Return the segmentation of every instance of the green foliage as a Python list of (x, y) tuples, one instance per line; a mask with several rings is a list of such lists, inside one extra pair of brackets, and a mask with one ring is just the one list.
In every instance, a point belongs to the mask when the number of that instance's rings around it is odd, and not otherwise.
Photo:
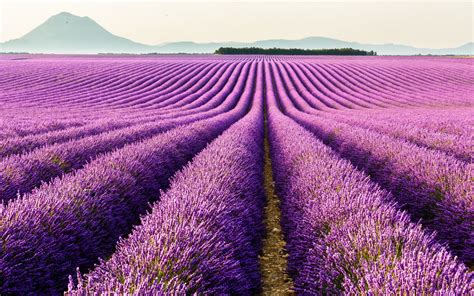
[(280, 48), (267, 48), (269, 49), (254, 47), (245, 47), (241, 48), (227, 47), (221, 47), (214, 52), (215, 54), (232, 55), (260, 54), (267, 55), (351, 55), (374, 56), (378, 54), (374, 51), (368, 51), (350, 48), (321, 49), (308, 49), (292, 48), (288, 49)]

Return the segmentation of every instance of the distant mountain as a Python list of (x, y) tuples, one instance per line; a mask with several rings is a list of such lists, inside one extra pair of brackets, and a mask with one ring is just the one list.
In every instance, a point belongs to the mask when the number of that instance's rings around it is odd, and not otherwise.
[(81, 17), (65, 12), (63, 12), (51, 17), (42, 24), (21, 38), (8, 41), (0, 45), (0, 51), (6, 52), (15, 51), (38, 53), (87, 53), (110, 52), (116, 53), (127, 52), (146, 52), (153, 51), (153, 47), (146, 45), (134, 42), (128, 39), (117, 36), (109, 32), (93, 20), (88, 17)]
[(178, 42), (155, 46), (155, 52), (162, 53), (211, 53), (220, 47), (253, 47), (270, 48), (274, 47), (281, 48), (323, 49), (342, 48), (351, 48), (365, 50), (369, 51), (374, 50), (380, 55), (413, 55), (422, 54), (445, 55), (451, 54), (460, 55), (474, 55), (473, 43), (471, 42), (456, 48), (440, 49), (418, 48), (410, 46), (394, 44), (364, 44), (356, 42), (350, 42), (324, 37), (309, 37), (304, 39), (294, 40), (279, 39), (263, 40), (249, 43), (235, 42), (210, 43)]
[(474, 47), (472, 42), (466, 44), (456, 48), (439, 49), (419, 48), (404, 45), (392, 44), (364, 44), (356, 42), (350, 42), (324, 37), (310, 37), (297, 40), (275, 39), (252, 42), (229, 42), (197, 43), (189, 41), (181, 42), (174, 42), (157, 45), (149, 45), (138, 43), (122, 37), (117, 36), (109, 32), (89, 17), (79, 17), (66, 12), (62, 12), (51, 17), (45, 22), (27, 34), (20, 38), (0, 43), (0, 52), (62, 53), (213, 53), (218, 47), (258, 47), (269, 48), (273, 47), (286, 48), (320, 49), (337, 48), (350, 48), (375, 51), (380, 55), (411, 55), (422, 54), (445, 55), (449, 54), (462, 55), (474, 55)]

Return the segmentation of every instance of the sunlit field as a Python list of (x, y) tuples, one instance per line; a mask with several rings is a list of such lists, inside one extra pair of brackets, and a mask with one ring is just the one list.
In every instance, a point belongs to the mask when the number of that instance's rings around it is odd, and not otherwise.
[[(301, 294), (337, 294), (368, 295), (417, 294), (469, 295), (473, 286), (474, 231), (473, 179), (474, 76), (472, 58), (434, 57), (393, 57), (214, 55), (80, 55), (0, 55), (0, 294), (66, 294), (75, 295), (118, 293), (146, 295), (171, 294), (247, 295), (262, 292), (262, 277), (272, 277), (271, 258), (287, 257), (281, 267), (292, 281), (282, 288)], [(284, 254), (273, 248), (272, 244), (284, 245)], [(277, 235), (268, 243), (269, 232)]]

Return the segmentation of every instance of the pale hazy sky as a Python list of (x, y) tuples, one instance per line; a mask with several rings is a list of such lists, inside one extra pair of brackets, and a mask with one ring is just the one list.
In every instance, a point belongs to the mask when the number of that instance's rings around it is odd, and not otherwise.
[(90, 1), (78, 0), (48, 1), (0, 0), (0, 41), (4, 41), (22, 36), (54, 14), (65, 11), (81, 16), (89, 16), (112, 33), (140, 42), (153, 45), (165, 42), (180, 41), (208, 42), (213, 41), (251, 41), (274, 38), (295, 39), (311, 36), (321, 36), (366, 43), (397, 43), (422, 47), (440, 48), (445, 47), (456, 47), (473, 40), (473, 4), (469, 1), (465, 2), (449, 1), (366, 1), (348, 0), (340, 2), (331, 1), (281, 2), (259, 1), (249, 1), (233, 2), (224, 0), (211, 2), (197, 1), (134, 1), (100, 0)]

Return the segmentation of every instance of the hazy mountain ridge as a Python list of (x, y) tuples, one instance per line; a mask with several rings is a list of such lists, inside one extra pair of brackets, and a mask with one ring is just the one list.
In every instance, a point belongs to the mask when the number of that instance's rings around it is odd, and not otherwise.
[(195, 53), (211, 53), (220, 47), (258, 47), (269, 48), (273, 47), (314, 49), (329, 48), (351, 48), (365, 50), (373, 50), (382, 55), (406, 55), (425, 54), (444, 55), (448, 54), (463, 55), (474, 55), (474, 43), (470, 42), (456, 48), (439, 49), (419, 48), (404, 45), (392, 44), (367, 44), (345, 41), (323, 37), (310, 37), (298, 40), (272, 39), (253, 42), (227, 42), (197, 43), (189, 41), (168, 43), (153, 46), (139, 43), (113, 34), (109, 32), (89, 17), (81, 17), (65, 12), (53, 16), (30, 32), (20, 38), (11, 40), (0, 44), (0, 52), (60, 53)]
[(93, 20), (88, 17), (79, 17), (66, 12), (63, 12), (51, 17), (42, 24), (20, 38), (8, 41), (0, 45), (0, 51), (20, 51), (36, 53), (87, 53), (110, 52), (146, 52), (153, 51), (153, 47), (148, 45), (137, 43), (130, 40), (113, 34), (109, 32)]

